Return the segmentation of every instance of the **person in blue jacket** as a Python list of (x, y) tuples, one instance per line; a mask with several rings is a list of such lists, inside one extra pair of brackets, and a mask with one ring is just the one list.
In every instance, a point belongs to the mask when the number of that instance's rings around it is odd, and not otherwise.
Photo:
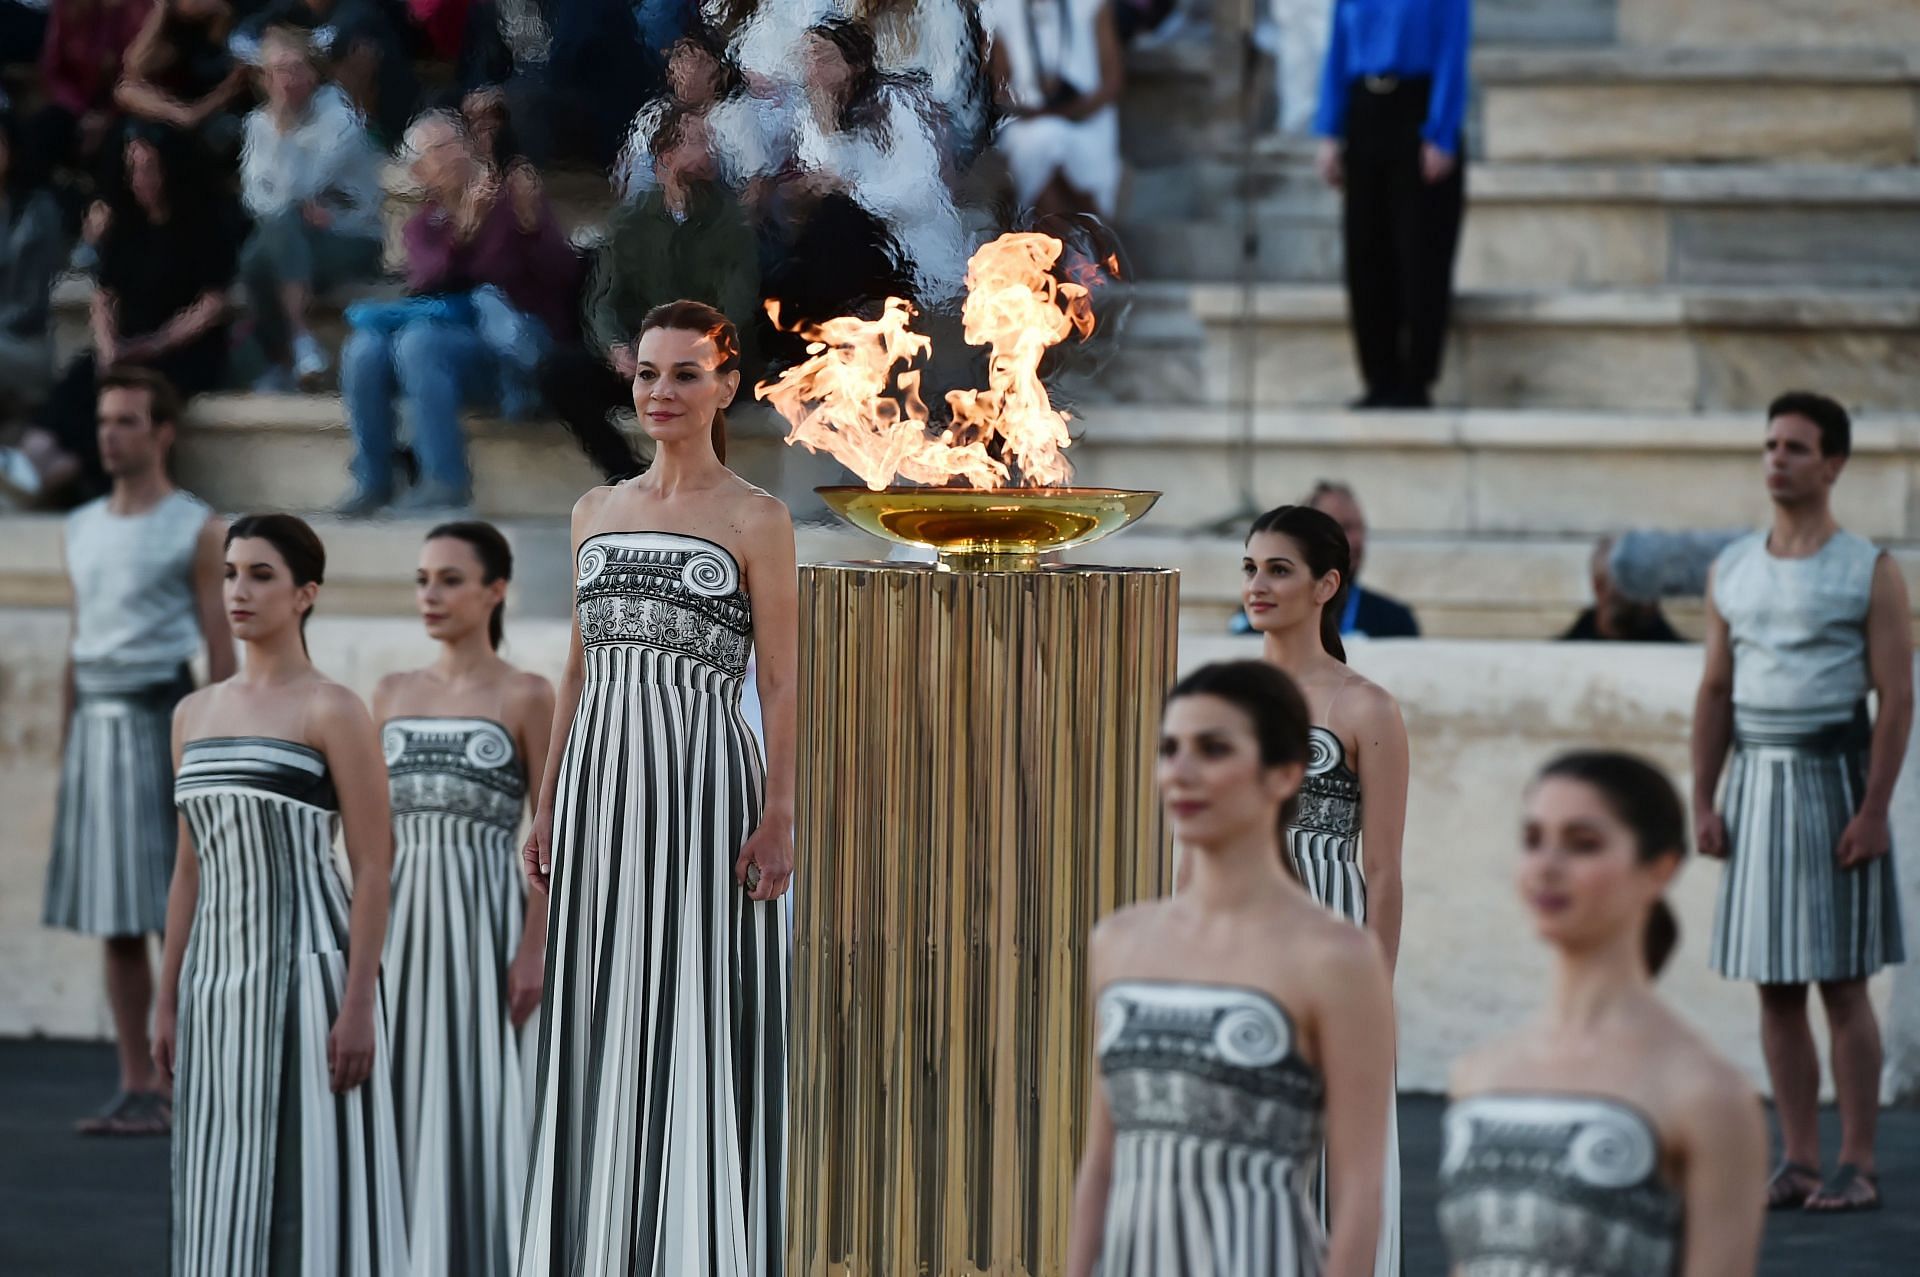
[(1441, 367), (1464, 199), (1462, 127), (1468, 96), (1468, 52), (1471, 40), (1471, 0), (1335, 0), (1316, 120), (1321, 176), (1344, 194), (1343, 235), (1350, 318), (1365, 391), (1355, 408), (1426, 408)]

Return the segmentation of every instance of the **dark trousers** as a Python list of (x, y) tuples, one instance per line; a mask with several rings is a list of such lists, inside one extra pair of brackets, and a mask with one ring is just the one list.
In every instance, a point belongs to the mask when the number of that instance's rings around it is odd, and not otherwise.
[(563, 420), (591, 462), (612, 481), (639, 473), (645, 468), (618, 426), (611, 419), (613, 413), (632, 407), (632, 385), (593, 352), (577, 344), (563, 343), (555, 345), (541, 361), (538, 372), (541, 392), (548, 405)]
[(1405, 80), (1380, 93), (1361, 80), (1350, 86), (1346, 141), (1343, 226), (1346, 286), (1359, 366), (1370, 397), (1405, 401), (1422, 398), (1439, 376), (1452, 298), (1452, 276), (1464, 205), (1464, 157), (1457, 139), (1453, 150), (1459, 161), (1445, 181), (1429, 185), (1421, 175), (1421, 131), (1427, 112), (1429, 81)]

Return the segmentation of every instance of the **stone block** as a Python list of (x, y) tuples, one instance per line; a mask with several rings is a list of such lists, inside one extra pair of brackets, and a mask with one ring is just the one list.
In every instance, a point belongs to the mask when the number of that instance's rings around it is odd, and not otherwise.
[(1693, 406), (1699, 375), (1691, 343), (1676, 329), (1532, 324), (1456, 324), (1446, 361), (1461, 398), (1445, 400), (1483, 407), (1582, 409), (1663, 410)]
[(1698, 406), (1709, 409), (1761, 408), (1784, 388), (1814, 386), (1854, 408), (1898, 410), (1912, 406), (1920, 379), (1920, 331), (1895, 329), (1839, 332), (1708, 330), (1694, 334), (1699, 373)]
[(1455, 279), (1461, 288), (1651, 286), (1669, 282), (1668, 218), (1662, 209), (1646, 205), (1553, 202), (1533, 203), (1490, 203), (1475, 201), (1465, 220)]
[(1729, 47), (1771, 47), (1920, 46), (1920, 8), (1910, 0), (1618, 0), (1618, 37), (1623, 43), (1650, 46)]
[(1913, 164), (1916, 156), (1916, 100), (1910, 83), (1768, 83), (1704, 79), (1658, 83), (1495, 83), (1484, 85), (1483, 141), (1486, 157), (1493, 160), (1624, 160), (1654, 162), (1759, 160), (1894, 165)]
[(1675, 209), (1671, 216), (1673, 274), (1670, 283), (1844, 287), (1853, 288), (1920, 288), (1920, 207), (1762, 207), (1758, 206)]

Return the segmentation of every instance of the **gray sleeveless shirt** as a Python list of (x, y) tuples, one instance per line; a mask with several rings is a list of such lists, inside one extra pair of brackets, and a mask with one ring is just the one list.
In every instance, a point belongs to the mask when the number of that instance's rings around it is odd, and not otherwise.
[(177, 489), (147, 512), (133, 516), (115, 515), (104, 497), (77, 508), (68, 517), (65, 528), (66, 564), (73, 588), (75, 625), (72, 652), (76, 666), (110, 675), (118, 685), (167, 682), (197, 652), (201, 639), (195, 604), (193, 573), (196, 542), (211, 512), (204, 502)]
[(1713, 603), (1729, 627), (1733, 659), (1735, 707), (1797, 711), (1810, 721), (1841, 722), (1851, 718), (1869, 690), (1865, 626), (1878, 550), (1869, 540), (1838, 530), (1816, 554), (1798, 559), (1778, 558), (1767, 550), (1768, 532), (1760, 531), (1738, 539), (1723, 550), (1715, 562)]

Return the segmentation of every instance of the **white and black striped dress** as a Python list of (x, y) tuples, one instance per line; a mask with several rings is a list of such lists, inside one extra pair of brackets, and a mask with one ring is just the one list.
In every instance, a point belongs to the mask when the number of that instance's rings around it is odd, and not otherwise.
[(1893, 855), (1846, 869), (1834, 857), (1842, 835), (1864, 799), (1871, 729), (1865, 703), (1869, 690), (1865, 628), (1879, 550), (1863, 538), (1838, 530), (1816, 555), (1778, 559), (1767, 548), (1767, 533), (1753, 533), (1728, 545), (1716, 561), (1712, 601), (1728, 627), (1733, 659), (1733, 748), (1721, 801), (1729, 845), (1711, 940), (1710, 963), (1724, 977), (1765, 983), (1860, 980), (1906, 957)]
[(525, 889), (516, 842), (527, 782), (510, 731), (490, 718), (400, 716), (382, 727), (395, 836), (392, 903), (382, 976), (391, 1025), (393, 1085), (406, 1204), (412, 1277), (503, 1277), (511, 1272), (524, 1191), (532, 1097), (526, 1033), (512, 1026), (508, 1003), (508, 968), (519, 946), (525, 915)]
[[(1321, 725), (1309, 728), (1310, 756), (1294, 816), (1286, 830), (1286, 851), (1295, 877), (1317, 901), (1359, 925), (1367, 922), (1367, 886), (1360, 854), (1362, 799), (1359, 777), (1348, 763), (1339, 736)], [(1384, 1192), (1381, 1239), (1374, 1268), (1378, 1277), (1397, 1277), (1402, 1269), (1400, 1238), (1400, 1182), (1396, 1094), (1388, 1105), (1388, 1146), (1383, 1170)], [(1323, 1160), (1315, 1189), (1323, 1226), (1327, 1223), (1327, 1187)]]
[(739, 707), (751, 639), (751, 608), (738, 563), (718, 544), (677, 533), (631, 532), (595, 536), (581, 546), (575, 595), (586, 677), (557, 780), (539, 1088), (519, 1273), (523, 1277), (645, 1274), (654, 1277), (776, 1277), (783, 1270), (786, 1133), (787, 940), (778, 902), (754, 903), (733, 879), (737, 854), (758, 823), (765, 795), (762, 756)]
[(1096, 1050), (1114, 1130), (1112, 1169), (1097, 1273), (1102, 1277), (1167, 1277), (1171, 1274), (1207, 1274), (1211, 1277), (1312, 1277), (1324, 1269), (1326, 1243), (1310, 1187), (1324, 1142), (1324, 1089), (1322, 1077), (1298, 1055), (1292, 1018), (1278, 1002), (1258, 990), (1222, 985), (1130, 980), (1112, 983), (1099, 995)]
[(173, 1145), (172, 1277), (385, 1277), (405, 1273), (406, 1249), (384, 1026), (376, 1014), (375, 1068), (366, 1082), (342, 1096), (330, 1091), (326, 1044), (346, 990), (349, 893), (334, 847), (338, 807), (324, 757), (306, 745), (266, 737), (206, 738), (185, 746), (175, 796), (189, 826), (199, 864), (199, 894), (180, 978)]

